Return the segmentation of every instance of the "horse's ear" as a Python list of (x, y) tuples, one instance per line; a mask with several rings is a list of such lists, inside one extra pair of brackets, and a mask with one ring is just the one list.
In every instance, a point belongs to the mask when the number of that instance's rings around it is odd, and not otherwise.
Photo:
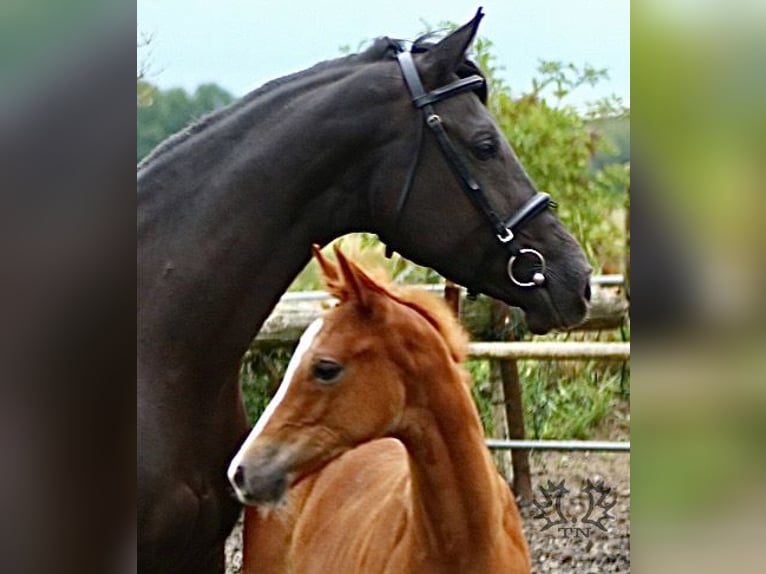
[(321, 247), (317, 244), (313, 244), (312, 249), (313, 255), (320, 267), (326, 282), (333, 282), (339, 279), (338, 271), (336, 265), (326, 258), (322, 252)]
[(466, 52), (470, 46), (477, 32), (479, 24), (484, 15), (480, 7), (473, 19), (451, 33), (440, 41), (423, 55), (423, 67), (421, 71), (422, 76), (433, 84), (440, 84), (448, 78), (450, 74), (454, 73), (466, 58)]
[(342, 300), (345, 298), (345, 288), (341, 279), (338, 267), (335, 263), (325, 257), (319, 245), (313, 243), (312, 248), (314, 257), (320, 267), (323, 277), (323, 281), (328, 292), (332, 295)]
[(372, 298), (380, 289), (375, 281), (369, 277), (366, 273), (353, 262), (346, 257), (336, 244), (334, 250), (345, 286), (345, 295), (346, 301), (352, 297), (364, 308), (371, 309)]

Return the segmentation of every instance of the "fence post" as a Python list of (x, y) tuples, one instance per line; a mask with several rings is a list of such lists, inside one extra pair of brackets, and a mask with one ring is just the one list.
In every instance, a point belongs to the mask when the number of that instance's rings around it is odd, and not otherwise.
[[(495, 361), (502, 385), (502, 393), (509, 439), (525, 439), (524, 413), (520, 381), (517, 361), (510, 359), (500, 359)], [(513, 491), (516, 496), (528, 501), (532, 499), (533, 495), (529, 462), (529, 454), (527, 450), (511, 449), (511, 461), (513, 472)], [(516, 338), (513, 328), (508, 328), (510, 317), (510, 311), (507, 306), (499, 302), (495, 302), (493, 309), (495, 332), (501, 335), (500, 339), (513, 342)]]
[[(508, 422), (508, 434), (510, 439), (525, 439), (524, 412), (517, 361), (513, 360), (501, 360), (499, 363), (505, 401), (506, 414)], [(513, 473), (513, 489), (516, 496), (528, 501), (533, 497), (529, 459), (529, 454), (527, 450), (512, 449), (511, 453)]]
[(450, 280), (446, 280), (444, 290), (444, 298), (456, 317), (460, 318), (460, 304), (461, 294), (460, 287)]

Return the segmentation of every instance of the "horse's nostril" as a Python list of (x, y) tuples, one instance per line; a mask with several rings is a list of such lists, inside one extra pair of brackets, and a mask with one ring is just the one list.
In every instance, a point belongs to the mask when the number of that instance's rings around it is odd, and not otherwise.
[(591, 297), (591, 287), (589, 282), (588, 282), (585, 287), (584, 296), (587, 301), (590, 301)]
[(238, 466), (235, 471), (233, 478), (235, 484), (238, 488), (242, 488), (244, 481), (244, 472), (242, 466)]

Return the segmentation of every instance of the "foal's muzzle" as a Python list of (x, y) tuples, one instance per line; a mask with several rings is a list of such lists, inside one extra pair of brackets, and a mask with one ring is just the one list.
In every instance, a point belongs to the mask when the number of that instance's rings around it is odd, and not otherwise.
[(243, 462), (229, 473), (229, 479), (240, 502), (250, 505), (263, 504), (274, 504), (279, 502), (283, 499), (288, 487), (289, 481), (288, 474), (282, 465), (265, 463), (261, 464), (247, 464)]

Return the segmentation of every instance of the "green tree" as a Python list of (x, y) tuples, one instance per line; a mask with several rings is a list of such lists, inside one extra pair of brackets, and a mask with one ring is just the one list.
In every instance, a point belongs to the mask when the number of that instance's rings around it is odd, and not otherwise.
[(211, 83), (200, 85), (191, 95), (181, 88), (161, 90), (147, 81), (139, 79), (137, 85), (137, 160), (139, 161), (164, 139), (205, 115), (232, 102), (234, 98), (230, 93), (216, 84)]

